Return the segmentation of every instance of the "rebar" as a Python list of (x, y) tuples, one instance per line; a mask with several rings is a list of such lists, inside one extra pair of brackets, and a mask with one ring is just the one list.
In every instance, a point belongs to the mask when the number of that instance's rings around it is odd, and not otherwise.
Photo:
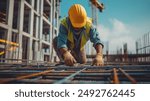
[(113, 65), (109, 66), (102, 66), (104, 67), (86, 65), (82, 66), (67, 66), (63, 65), (59, 66), (41, 66), (39, 69), (38, 67), (34, 65), (29, 67), (24, 67), (20, 65), (20, 67), (15, 67), (15, 64), (12, 68), (11, 66), (6, 68), (0, 67), (0, 83), (8, 84), (11, 83), (25, 83), (47, 84), (55, 84), (68, 83), (73, 84), (71, 83), (80, 84), (96, 84), (113, 83), (115, 84), (124, 83), (128, 84), (133, 83), (150, 83), (150, 65), (130, 65), (122, 66), (118, 65), (114, 66)]
[(114, 69), (113, 67), (114, 79), (113, 83), (118, 84), (120, 83), (118, 77), (117, 71), (115, 67)]

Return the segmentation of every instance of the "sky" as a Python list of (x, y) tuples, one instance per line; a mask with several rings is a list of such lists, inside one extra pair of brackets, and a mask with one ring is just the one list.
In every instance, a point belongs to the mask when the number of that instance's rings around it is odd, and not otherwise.
[[(109, 41), (109, 51), (113, 53), (114, 52), (118, 49), (122, 48), (124, 43), (127, 43), (128, 45), (128, 51), (134, 53), (135, 53), (135, 41), (146, 33), (150, 32), (150, 0), (98, 0), (103, 3), (104, 3), (105, 7), (104, 11), (102, 13), (98, 12), (98, 25), (97, 30), (99, 31), (101, 39), (102, 40), (105, 42)], [(84, 6), (87, 12), (87, 14), (90, 18), (92, 16), (91, 9), (89, 2), (89, 0), (62, 0), (61, 5), (61, 9), (60, 11), (61, 17), (65, 17), (68, 16), (68, 10), (70, 7), (72, 5), (76, 3), (80, 4)]]

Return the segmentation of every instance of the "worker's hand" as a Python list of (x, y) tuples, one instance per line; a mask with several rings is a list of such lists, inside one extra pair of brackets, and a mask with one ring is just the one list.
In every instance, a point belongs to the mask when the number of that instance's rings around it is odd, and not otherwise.
[(98, 52), (94, 60), (93, 61), (92, 66), (95, 66), (93, 65), (98, 66), (103, 66), (104, 64), (103, 59), (103, 55), (99, 53)]
[(65, 64), (69, 66), (73, 66), (76, 62), (75, 58), (72, 56), (70, 52), (66, 51), (63, 55), (64, 56), (64, 60)]

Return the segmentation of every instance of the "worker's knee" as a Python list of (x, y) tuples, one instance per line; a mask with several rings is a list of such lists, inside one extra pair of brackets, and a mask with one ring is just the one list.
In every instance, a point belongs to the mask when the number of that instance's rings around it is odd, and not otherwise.
[(87, 61), (85, 50), (81, 50), (83, 51), (80, 51), (79, 58), (80, 56), (80, 63), (85, 64)]
[(87, 60), (86, 58), (83, 58), (81, 62), (81, 64), (86, 64)]

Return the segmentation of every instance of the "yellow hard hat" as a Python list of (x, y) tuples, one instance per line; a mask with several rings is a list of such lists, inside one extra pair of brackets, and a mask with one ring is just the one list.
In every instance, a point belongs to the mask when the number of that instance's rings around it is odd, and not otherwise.
[(73, 27), (80, 28), (84, 26), (85, 26), (87, 18), (87, 14), (85, 9), (82, 5), (78, 4), (75, 4), (71, 6), (68, 13), (69, 17), (70, 20)]

